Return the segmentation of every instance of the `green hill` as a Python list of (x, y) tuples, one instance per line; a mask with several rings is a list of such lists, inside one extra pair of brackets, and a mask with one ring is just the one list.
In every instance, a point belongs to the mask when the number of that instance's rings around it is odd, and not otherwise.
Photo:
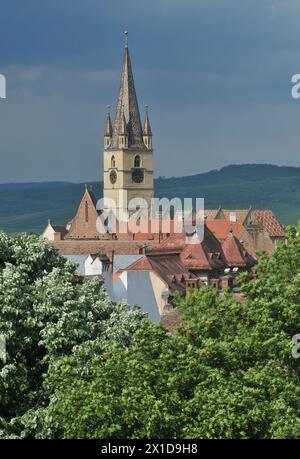
[[(216, 208), (220, 205), (226, 208), (247, 208), (251, 206), (258, 208), (271, 208), (283, 223), (288, 224), (296, 223), (300, 218), (300, 168), (290, 167), (280, 167), (271, 165), (247, 164), (245, 165), (233, 165), (206, 173), (185, 177), (159, 178), (155, 180), (155, 193), (157, 197), (187, 197), (192, 198), (205, 197), (205, 208)], [(0, 184), (0, 229), (11, 233), (23, 231), (41, 232), (46, 225), (49, 217), (54, 223), (64, 223), (71, 219), (75, 213), (84, 189), (84, 184), (78, 184), (62, 182), (51, 182), (47, 183), (19, 184)], [(92, 183), (96, 196), (100, 197), (102, 192), (102, 182)]]

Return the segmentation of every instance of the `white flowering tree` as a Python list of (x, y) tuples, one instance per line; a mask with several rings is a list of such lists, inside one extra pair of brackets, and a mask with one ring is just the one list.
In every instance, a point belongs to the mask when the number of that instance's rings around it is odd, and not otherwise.
[(145, 317), (138, 308), (132, 308), (125, 303), (114, 303), (108, 296), (104, 288), (101, 278), (87, 279), (79, 278), (75, 273), (75, 267), (58, 254), (56, 250), (38, 237), (33, 235), (20, 235), (13, 237), (0, 233), (0, 333), (6, 338), (6, 356), (0, 362), (0, 436), (5, 437), (11, 436), (30, 435), (37, 418), (36, 414), (47, 405), (51, 390), (43, 385), (43, 379), (50, 365), (55, 366), (60, 357), (71, 355), (78, 356), (78, 371), (84, 371), (84, 364), (95, 354), (106, 351), (115, 345), (126, 347), (130, 344), (133, 335)]

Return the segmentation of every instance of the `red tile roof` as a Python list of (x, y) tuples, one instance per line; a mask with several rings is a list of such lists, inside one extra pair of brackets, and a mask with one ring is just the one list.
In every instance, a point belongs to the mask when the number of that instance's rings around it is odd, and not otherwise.
[(253, 216), (255, 220), (259, 222), (262, 226), (269, 234), (272, 237), (285, 237), (284, 227), (280, 224), (278, 220), (274, 214), (271, 210), (253, 210), (251, 214), (251, 218)]
[(171, 290), (176, 289), (180, 289), (185, 290), (186, 288), (185, 281), (193, 276), (181, 262), (180, 258), (178, 253), (171, 253), (167, 254), (159, 253), (153, 253), (143, 257), (135, 262), (123, 271), (151, 271), (156, 273), (168, 286)]
[(243, 224), (244, 221), (248, 214), (251, 209), (226, 209), (220, 208), (218, 209), (206, 209), (204, 210), (204, 214), (207, 218), (207, 220), (226, 220), (230, 221), (230, 216), (234, 217), (235, 215), (236, 222)]
[(152, 271), (153, 269), (152, 265), (151, 265), (149, 260), (147, 256), (144, 256), (142, 257), (130, 265), (124, 270), (129, 271)]
[(247, 216), (251, 210), (252, 209), (222, 209), (222, 211), (224, 215), (226, 220), (230, 221), (230, 219), (235, 216), (236, 222), (243, 224)]
[(222, 269), (226, 264), (226, 262), (222, 250), (220, 242), (213, 234), (208, 227), (204, 224), (204, 234), (203, 241), (195, 244), (189, 243), (189, 239), (185, 233), (177, 234), (172, 235), (161, 244), (153, 249), (159, 252), (174, 250), (180, 251), (180, 259), (186, 268), (197, 270), (205, 270)]
[(234, 235), (232, 231), (223, 242), (222, 247), (227, 263), (229, 267), (244, 267), (248, 266), (249, 267), (253, 266), (256, 262), (253, 257), (252, 258), (244, 247)]
[(228, 235), (230, 230), (232, 230), (234, 235), (239, 239), (241, 238), (245, 230), (244, 226), (239, 222), (232, 222), (225, 220), (207, 220), (206, 224), (210, 231), (214, 234), (217, 239), (224, 240)]
[[(273, 210), (247, 209), (220, 209), (216, 210), (212, 209), (208, 209), (204, 212), (207, 216), (207, 220), (214, 221), (225, 221), (229, 222), (232, 217), (235, 216), (236, 223), (245, 224), (246, 219), (252, 219), (262, 226), (267, 232), (271, 237), (285, 237), (284, 229), (272, 211)], [(239, 230), (235, 231), (234, 226), (233, 229), (234, 233), (239, 239)], [(231, 222), (233, 225), (235, 222)], [(210, 224), (212, 229), (212, 224)], [(219, 236), (216, 234), (217, 238)]]
[(207, 219), (208, 220), (214, 220), (217, 215), (219, 211), (219, 209), (204, 209), (204, 215)]

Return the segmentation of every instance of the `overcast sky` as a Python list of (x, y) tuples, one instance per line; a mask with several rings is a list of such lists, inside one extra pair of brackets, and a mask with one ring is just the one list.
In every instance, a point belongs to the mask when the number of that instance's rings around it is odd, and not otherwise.
[(300, 101), (291, 97), (291, 76), (300, 72), (300, 0), (25, 0), (0, 0), (0, 72), (7, 78), (7, 100), (0, 100), (0, 182), (59, 180), (84, 181), (102, 179), (103, 124), (108, 103), (114, 109), (118, 91), (124, 44), (123, 30), (129, 30), (129, 43), (140, 109), (143, 118), (144, 105), (148, 103), (154, 136), (155, 158), (155, 176), (176, 176), (200, 173), (234, 163), (266, 163), (300, 166)]

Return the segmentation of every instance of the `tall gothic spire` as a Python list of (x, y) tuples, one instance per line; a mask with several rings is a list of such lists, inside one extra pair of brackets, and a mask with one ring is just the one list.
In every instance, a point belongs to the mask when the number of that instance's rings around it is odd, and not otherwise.
[(137, 148), (144, 148), (143, 137), (143, 133), (140, 116), (136, 94), (128, 45), (128, 35), (125, 31), (126, 38), (122, 74), (114, 124), (111, 148), (116, 149), (118, 148), (118, 138), (121, 132), (123, 126), (124, 116), (127, 124), (128, 140), (128, 147)]

